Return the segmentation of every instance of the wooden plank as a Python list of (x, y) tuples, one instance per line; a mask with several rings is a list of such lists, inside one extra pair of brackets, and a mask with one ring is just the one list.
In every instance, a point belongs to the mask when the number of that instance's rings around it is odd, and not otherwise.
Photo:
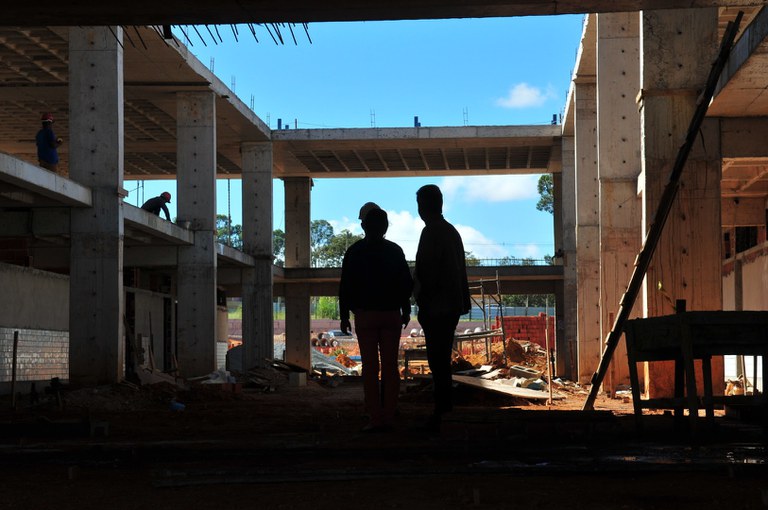
[[(491, 381), (483, 379), (467, 376), (453, 375), (453, 380), (456, 382), (512, 396), (534, 400), (545, 400), (549, 399), (549, 393), (545, 391), (533, 390), (526, 388), (515, 387), (495, 381)], [(554, 393), (552, 398), (557, 400), (566, 398), (563, 394)]]

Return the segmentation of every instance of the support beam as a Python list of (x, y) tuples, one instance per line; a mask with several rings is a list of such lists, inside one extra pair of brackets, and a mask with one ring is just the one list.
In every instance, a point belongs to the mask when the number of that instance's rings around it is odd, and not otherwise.
[[(600, 324), (601, 338), (606, 338), (612, 329), (621, 298), (632, 275), (635, 256), (642, 247), (640, 201), (637, 196), (637, 179), (641, 169), (640, 148), (640, 116), (637, 108), (636, 99), (640, 84), (639, 45), (639, 13), (597, 14), (597, 59), (598, 163), (600, 207), (600, 278), (601, 304)], [(603, 387), (609, 394), (613, 394), (617, 386), (630, 384), (625, 343), (621, 343), (616, 347)], [(636, 309), (633, 316), (640, 316)]]
[[(285, 268), (310, 268), (310, 196), (312, 183), (310, 178), (284, 178), (285, 190), (285, 215), (286, 221)], [(286, 290), (286, 342), (285, 361), (310, 369), (310, 293), (308, 284), (290, 284)]]
[(578, 379), (580, 383), (587, 383), (598, 365), (601, 357), (600, 315), (599, 230), (599, 211), (597, 163), (597, 131), (596, 86), (593, 82), (582, 83), (577, 81), (575, 85), (575, 127), (576, 212), (577, 216), (576, 230), (578, 313)]
[[(641, 16), (642, 43), (641, 110), (643, 161), (642, 190), (644, 234), (649, 231), (651, 216), (657, 209), (679, 149), (686, 137), (688, 127), (687, 122), (695, 114), (698, 92), (703, 89), (719, 47), (717, 24), (718, 8), (664, 11), (644, 11)], [(645, 279), (643, 315), (650, 317), (674, 313), (675, 300), (685, 299), (687, 310), (722, 310), (720, 199), (721, 158), (718, 121), (710, 118), (703, 123), (700, 135), (695, 141), (681, 177), (680, 187), (655, 251)], [(646, 390), (652, 398), (673, 396), (674, 380), (672, 363), (650, 363)], [(722, 360), (712, 360), (713, 379), (722, 380)]]
[(273, 259), (272, 238), (273, 225), (272, 168), (273, 157), (271, 142), (270, 143), (246, 144), (242, 147), (243, 163), (242, 186), (244, 251), (255, 259), (255, 267), (243, 269), (243, 319), (244, 371), (255, 366), (263, 366), (265, 359), (274, 358), (273, 295), (272, 264)]
[[(651, 8), (699, 8), (713, 5), (713, 0), (591, 0), (567, 1), (518, 1), (490, 2), (486, 0), (414, 0), (407, 2), (364, 2), (349, 0), (335, 0), (319, 4), (315, 1), (301, 0), (284, 0), (277, 2), (250, 0), (205, 0), (194, 2), (179, 0), (154, 1), (148, 0), (135, 0), (130, 3), (100, 2), (64, 3), (51, 0), (40, 0), (34, 3), (18, 3), (4, 15), (4, 23), (8, 25), (33, 26), (52, 25), (98, 25), (119, 24), (130, 25), (233, 24), (257, 21), (261, 23), (303, 23), (312, 22), (495, 17), (554, 15), (599, 12), (621, 12), (638, 11)], [(761, 6), (765, 0), (718, 0), (717, 6)]]
[(576, 235), (576, 196), (574, 136), (563, 136), (562, 142), (563, 166), (560, 178), (555, 180), (555, 184), (560, 183), (560, 191), (555, 193), (555, 203), (560, 197), (562, 221), (563, 278), (562, 305), (558, 300), (558, 306), (563, 308), (562, 319), (563, 325), (562, 340), (556, 345), (557, 351), (557, 372), (570, 380), (578, 380), (578, 309), (577, 305), (578, 297)]
[(766, 212), (768, 205), (765, 198), (725, 198), (721, 200), (721, 220), (723, 228), (730, 228), (742, 226), (754, 226), (765, 225), (766, 221)]
[(74, 304), (70, 309), (70, 382), (77, 384), (107, 384), (119, 382), (124, 377), (123, 214), (122, 190), (123, 186), (123, 60), (122, 29), (118, 27), (70, 28), (69, 35), (69, 106), (70, 138), (69, 171), (70, 179), (92, 189), (92, 208), (72, 208), (71, 215), (70, 303)]
[(217, 300), (216, 271), (217, 259), (215, 227), (216, 201), (216, 147), (215, 98), (213, 92), (187, 92), (177, 94), (177, 128), (178, 218), (189, 221), (194, 235), (194, 245), (180, 247), (177, 286), (178, 302), (177, 325), (178, 359), (181, 375), (187, 377), (207, 374), (216, 369), (216, 328)]

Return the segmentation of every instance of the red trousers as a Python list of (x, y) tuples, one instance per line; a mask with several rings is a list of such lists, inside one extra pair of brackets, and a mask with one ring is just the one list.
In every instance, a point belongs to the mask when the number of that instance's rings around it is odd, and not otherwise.
[[(397, 404), (400, 379), (398, 365), (398, 356), (401, 328), (401, 316), (399, 310), (388, 311), (354, 310), (355, 326), (363, 367), (362, 375), (365, 403), (372, 425), (388, 425), (393, 422)], [(381, 372), (381, 381), (379, 381), (379, 372)]]

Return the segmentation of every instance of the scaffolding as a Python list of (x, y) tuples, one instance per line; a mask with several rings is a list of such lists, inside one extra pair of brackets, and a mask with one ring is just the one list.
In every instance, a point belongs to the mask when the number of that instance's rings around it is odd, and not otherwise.
[[(500, 338), (503, 346), (506, 340), (504, 320), (504, 306), (502, 301), (501, 286), (498, 271), (496, 271), (495, 278), (470, 281), (469, 290), (471, 303), (482, 311), (483, 319), (483, 326), (480, 331), (467, 332), (454, 335), (455, 347), (460, 353), (464, 353), (467, 343), (471, 352), (475, 355), (477, 348), (477, 344), (482, 340), (487, 364), (491, 362), (492, 356), (492, 347), (494, 338)], [(507, 361), (506, 349), (502, 348), (502, 360), (505, 365)], [(498, 312), (493, 318), (491, 312), (494, 305)]]

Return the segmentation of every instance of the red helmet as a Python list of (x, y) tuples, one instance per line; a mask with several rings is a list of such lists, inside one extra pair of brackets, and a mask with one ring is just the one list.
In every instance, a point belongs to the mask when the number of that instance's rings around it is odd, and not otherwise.
[(45, 112), (47, 113), (43, 113), (41, 119), (42, 122), (49, 122), (53, 123), (54, 121), (54, 119), (51, 113)]
[(161, 195), (160, 196), (164, 198), (166, 202), (170, 203), (171, 201), (171, 195), (168, 191), (161, 193)]

